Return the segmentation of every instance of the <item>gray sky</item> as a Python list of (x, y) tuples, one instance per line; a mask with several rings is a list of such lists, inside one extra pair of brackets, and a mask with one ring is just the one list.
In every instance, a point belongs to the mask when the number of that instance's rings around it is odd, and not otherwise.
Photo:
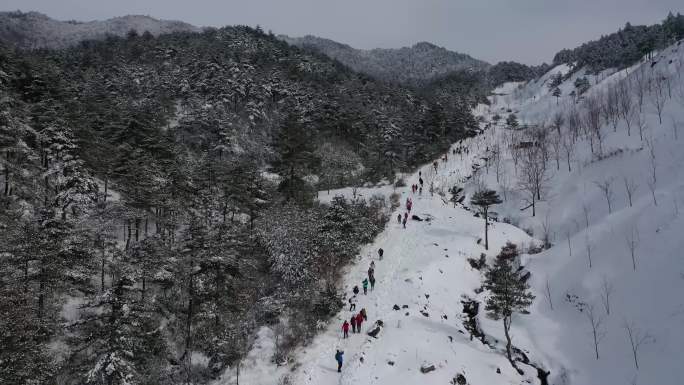
[(574, 47), (581, 43), (614, 31), (628, 21), (634, 24), (650, 24), (661, 21), (669, 11), (684, 12), (684, 3), (680, 0), (334, 0), (181, 0), (2, 0), (1, 10), (39, 11), (59, 20), (84, 20), (102, 19), (129, 14), (143, 14), (158, 18), (182, 20), (200, 26), (220, 26), (237, 24), (258, 25), (275, 33), (296, 36), (311, 34), (332, 39), (359, 48), (390, 48), (411, 45), (420, 41), (426, 41), (494, 63), (501, 60), (514, 60), (529, 64), (548, 63), (559, 49)]

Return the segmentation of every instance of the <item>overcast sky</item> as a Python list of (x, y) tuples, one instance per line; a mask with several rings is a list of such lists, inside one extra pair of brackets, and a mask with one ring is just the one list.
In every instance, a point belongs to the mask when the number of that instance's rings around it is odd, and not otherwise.
[(143, 14), (158, 18), (182, 20), (200, 26), (220, 26), (238, 24), (254, 26), (261, 25), (263, 29), (292, 36), (311, 34), (332, 39), (359, 48), (390, 48), (411, 45), (420, 41), (426, 41), (491, 62), (514, 60), (529, 64), (537, 64), (551, 60), (555, 52), (562, 48), (571, 48), (583, 42), (614, 31), (629, 21), (633, 24), (649, 24), (660, 22), (669, 12), (684, 12), (684, 1), (680, 0), (335, 0), (184, 0), (2, 0), (1, 10), (39, 11), (59, 20), (72, 19), (86, 21), (130, 14)]

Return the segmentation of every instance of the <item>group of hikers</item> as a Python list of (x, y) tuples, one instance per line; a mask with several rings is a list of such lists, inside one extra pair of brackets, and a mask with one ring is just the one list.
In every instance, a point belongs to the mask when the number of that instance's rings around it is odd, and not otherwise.
[(349, 330), (351, 324), (352, 333), (360, 333), (362, 324), (364, 322), (367, 320), (367, 315), (366, 310), (364, 307), (361, 311), (355, 314), (352, 314), (350, 321), (345, 320), (342, 325), (343, 337), (344, 339), (348, 338), (348, 334)]
[[(345, 320), (342, 325), (343, 339), (349, 338), (349, 331), (351, 327), (352, 333), (361, 333), (361, 325), (368, 320), (366, 309), (362, 308), (358, 313), (355, 313), (357, 300), (357, 296), (360, 292), (359, 286), (355, 285), (352, 290), (353, 295), (349, 299), (349, 310), (352, 314), (349, 320)], [(369, 283), (372, 292), (375, 285), (375, 264), (372, 260), (368, 272), (368, 277), (362, 280), (363, 295), (367, 295)], [(405, 203), (406, 209), (403, 216), (399, 213), (397, 217), (398, 222), (406, 229), (406, 224), (413, 205), (412, 197), (408, 197)], [(422, 172), (419, 170), (419, 184), (412, 184), (411, 189), (414, 194), (418, 191), (422, 194), (423, 183)], [(335, 359), (338, 364), (338, 372), (341, 372), (344, 351), (336, 349)], [(381, 247), (378, 251), (379, 260), (382, 260), (384, 252)]]
[[(342, 325), (343, 339), (349, 338), (349, 331), (351, 326), (352, 333), (361, 333), (362, 328), (362, 324), (368, 320), (366, 309), (362, 308), (358, 313), (355, 312), (356, 308), (357, 296), (360, 292), (359, 286), (355, 285), (352, 290), (353, 295), (349, 299), (350, 306), (349, 310), (352, 314), (349, 320), (345, 320)], [(375, 271), (375, 262), (372, 260), (367, 272), (368, 276), (362, 281), (362, 286), (364, 295), (367, 295), (369, 283), (371, 291), (374, 290), (376, 280), (374, 275)], [(338, 372), (341, 372), (344, 352), (338, 349), (335, 354), (335, 358), (338, 364)], [(379, 261), (383, 259), (384, 250), (381, 247), (378, 251), (378, 255)]]

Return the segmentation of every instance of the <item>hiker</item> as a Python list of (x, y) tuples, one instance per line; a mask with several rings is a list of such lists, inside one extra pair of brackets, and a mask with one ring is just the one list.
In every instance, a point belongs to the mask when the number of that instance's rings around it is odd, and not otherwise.
[(354, 296), (358, 295), (359, 293), (359, 289), (357, 285), (355, 285), (353, 289)]
[(423, 177), (419, 178), (419, 182), (422, 189), (422, 187), (424, 182), (422, 178)]
[(385, 251), (381, 248), (379, 248), (378, 251), (379, 259), (382, 260), (384, 252)]
[(362, 315), (364, 321), (368, 320), (367, 319), (367, 315), (366, 310), (365, 308), (362, 308), (359, 314), (361, 314), (361, 317)]
[(405, 229), (406, 227), (407, 217), (405, 216), (402, 222), (403, 228)]
[(357, 329), (358, 333), (361, 333), (361, 326), (364, 321), (364, 318), (361, 312), (356, 315), (356, 319)]
[(401, 214), (398, 214), (397, 219), (398, 219), (398, 223), (401, 224)]
[(436, 173), (438, 169), (438, 163), (435, 159), (435, 161), (433, 161), (433, 166), (435, 170)]
[(421, 186), (419, 190), (419, 195), (423, 196), (422, 195), (422, 193), (423, 187)]
[(419, 178), (422, 177), (422, 171), (419, 171)]
[(356, 306), (356, 302), (355, 297), (350, 297), (349, 300), (350, 306), (349, 311), (351, 311), (355, 310)]
[(368, 280), (366, 277), (362, 282), (363, 287), (364, 295), (367, 295), (368, 281)]
[(352, 328), (352, 332), (355, 333), (357, 332), (357, 327), (356, 318), (355, 314), (352, 314), (350, 321)]
[(368, 279), (372, 281), (374, 278), (374, 269), (373, 267), (369, 267), (368, 272)]
[(343, 363), (343, 356), (344, 352), (339, 350), (337, 350), (335, 356), (335, 360), (337, 361), (338, 365), (338, 372), (341, 372), (341, 368)]
[(371, 291), (375, 290), (374, 289), (374, 286), (376, 281), (374, 276), (372, 276), (370, 277), (370, 281)]
[(343, 334), (343, 338), (348, 338), (349, 324), (349, 322), (345, 320), (342, 326)]

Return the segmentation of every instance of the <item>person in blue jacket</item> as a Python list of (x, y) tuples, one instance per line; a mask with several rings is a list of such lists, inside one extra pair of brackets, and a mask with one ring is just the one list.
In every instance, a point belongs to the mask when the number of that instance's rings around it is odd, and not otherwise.
[(343, 351), (337, 350), (335, 356), (335, 358), (338, 364), (338, 372), (341, 372), (341, 368), (343, 363), (343, 356), (344, 352)]

